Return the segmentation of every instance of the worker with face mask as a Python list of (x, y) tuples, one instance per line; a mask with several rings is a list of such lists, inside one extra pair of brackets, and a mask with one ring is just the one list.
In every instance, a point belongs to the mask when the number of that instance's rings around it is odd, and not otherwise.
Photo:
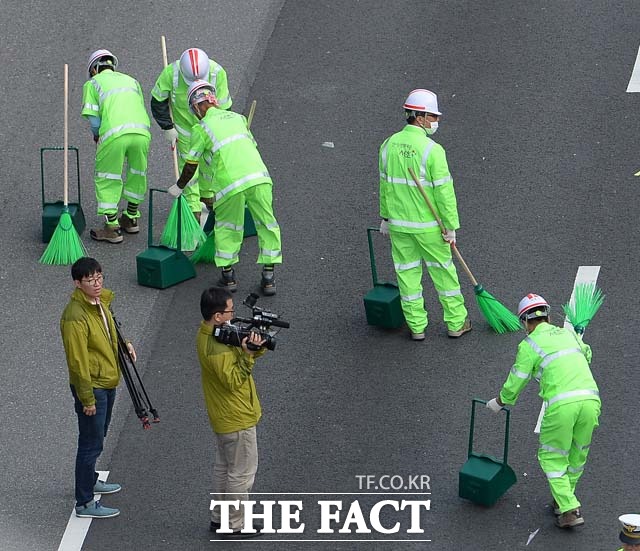
[[(453, 180), (449, 171), (444, 148), (433, 140), (441, 114), (435, 93), (423, 88), (411, 91), (404, 104), (406, 126), (383, 142), (379, 152), (381, 234), (390, 236), (393, 257), (401, 299), (402, 309), (413, 340), (424, 340), (428, 319), (422, 292), (422, 261), (426, 265), (444, 312), (444, 319), (449, 337), (458, 338), (472, 329), (468, 318), (455, 267), (452, 260), (451, 246), (455, 246), (459, 222)], [(414, 170), (447, 230), (442, 235), (437, 221), (412, 179), (409, 169)]]

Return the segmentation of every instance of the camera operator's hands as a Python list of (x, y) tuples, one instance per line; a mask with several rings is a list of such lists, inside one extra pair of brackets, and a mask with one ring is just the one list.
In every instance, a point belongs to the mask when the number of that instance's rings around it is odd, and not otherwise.
[(253, 356), (258, 350), (253, 350), (248, 347), (249, 343), (258, 348), (262, 346), (267, 340), (262, 338), (258, 333), (252, 331), (249, 336), (244, 338), (241, 342), (242, 347), (243, 351), (249, 355)]

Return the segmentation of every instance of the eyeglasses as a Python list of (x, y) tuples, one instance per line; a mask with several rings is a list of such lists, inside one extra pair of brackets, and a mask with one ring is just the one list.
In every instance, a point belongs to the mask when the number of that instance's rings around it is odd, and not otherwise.
[(99, 274), (91, 278), (82, 279), (81, 281), (84, 283), (94, 286), (101, 284), (102, 284), (103, 281), (105, 276), (101, 273), (99, 273)]
[(235, 309), (230, 309), (232, 310), (226, 310), (216, 312), (218, 313), (235, 313)]
[(426, 112), (425, 117), (433, 117), (431, 118), (439, 119), (440, 117), (440, 115), (438, 115), (431, 113), (427, 113)]

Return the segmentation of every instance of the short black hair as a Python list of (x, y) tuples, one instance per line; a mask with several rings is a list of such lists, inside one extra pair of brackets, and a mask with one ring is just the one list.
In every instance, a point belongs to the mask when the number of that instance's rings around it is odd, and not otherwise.
[(412, 124), (417, 120), (417, 116), (420, 116), (425, 117), (427, 112), (423, 112), (411, 110), (405, 110), (405, 114), (406, 120), (408, 124)]
[(226, 289), (214, 286), (203, 291), (200, 301), (200, 307), (202, 316), (205, 321), (210, 321), (214, 314), (218, 312), (222, 312), (226, 309), (228, 300), (232, 298), (232, 294)]
[(102, 268), (100, 264), (96, 259), (89, 257), (80, 257), (72, 266), (71, 271), (72, 279), (75, 281), (79, 281), (96, 273), (102, 273)]

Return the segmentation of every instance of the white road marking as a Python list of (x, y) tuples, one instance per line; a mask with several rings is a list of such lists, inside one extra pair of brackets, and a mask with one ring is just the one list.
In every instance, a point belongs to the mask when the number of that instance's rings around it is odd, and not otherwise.
[(632, 73), (626, 92), (640, 92), (640, 47), (638, 52)]
[[(92, 519), (76, 517), (74, 508), (72, 511), (65, 531), (57, 551), (81, 551), (83, 543), (88, 532)], [(97, 471), (101, 481), (106, 481), (110, 471)], [(94, 498), (99, 499), (100, 494), (96, 494)]]
[[(576, 285), (584, 283), (596, 283), (599, 274), (600, 266), (579, 266), (575, 279), (569, 303), (574, 303), (574, 296)], [(537, 422), (534, 431), (535, 435), (540, 433), (541, 424), (546, 408), (544, 402), (541, 407)], [(572, 326), (565, 316), (564, 327), (572, 329)]]

